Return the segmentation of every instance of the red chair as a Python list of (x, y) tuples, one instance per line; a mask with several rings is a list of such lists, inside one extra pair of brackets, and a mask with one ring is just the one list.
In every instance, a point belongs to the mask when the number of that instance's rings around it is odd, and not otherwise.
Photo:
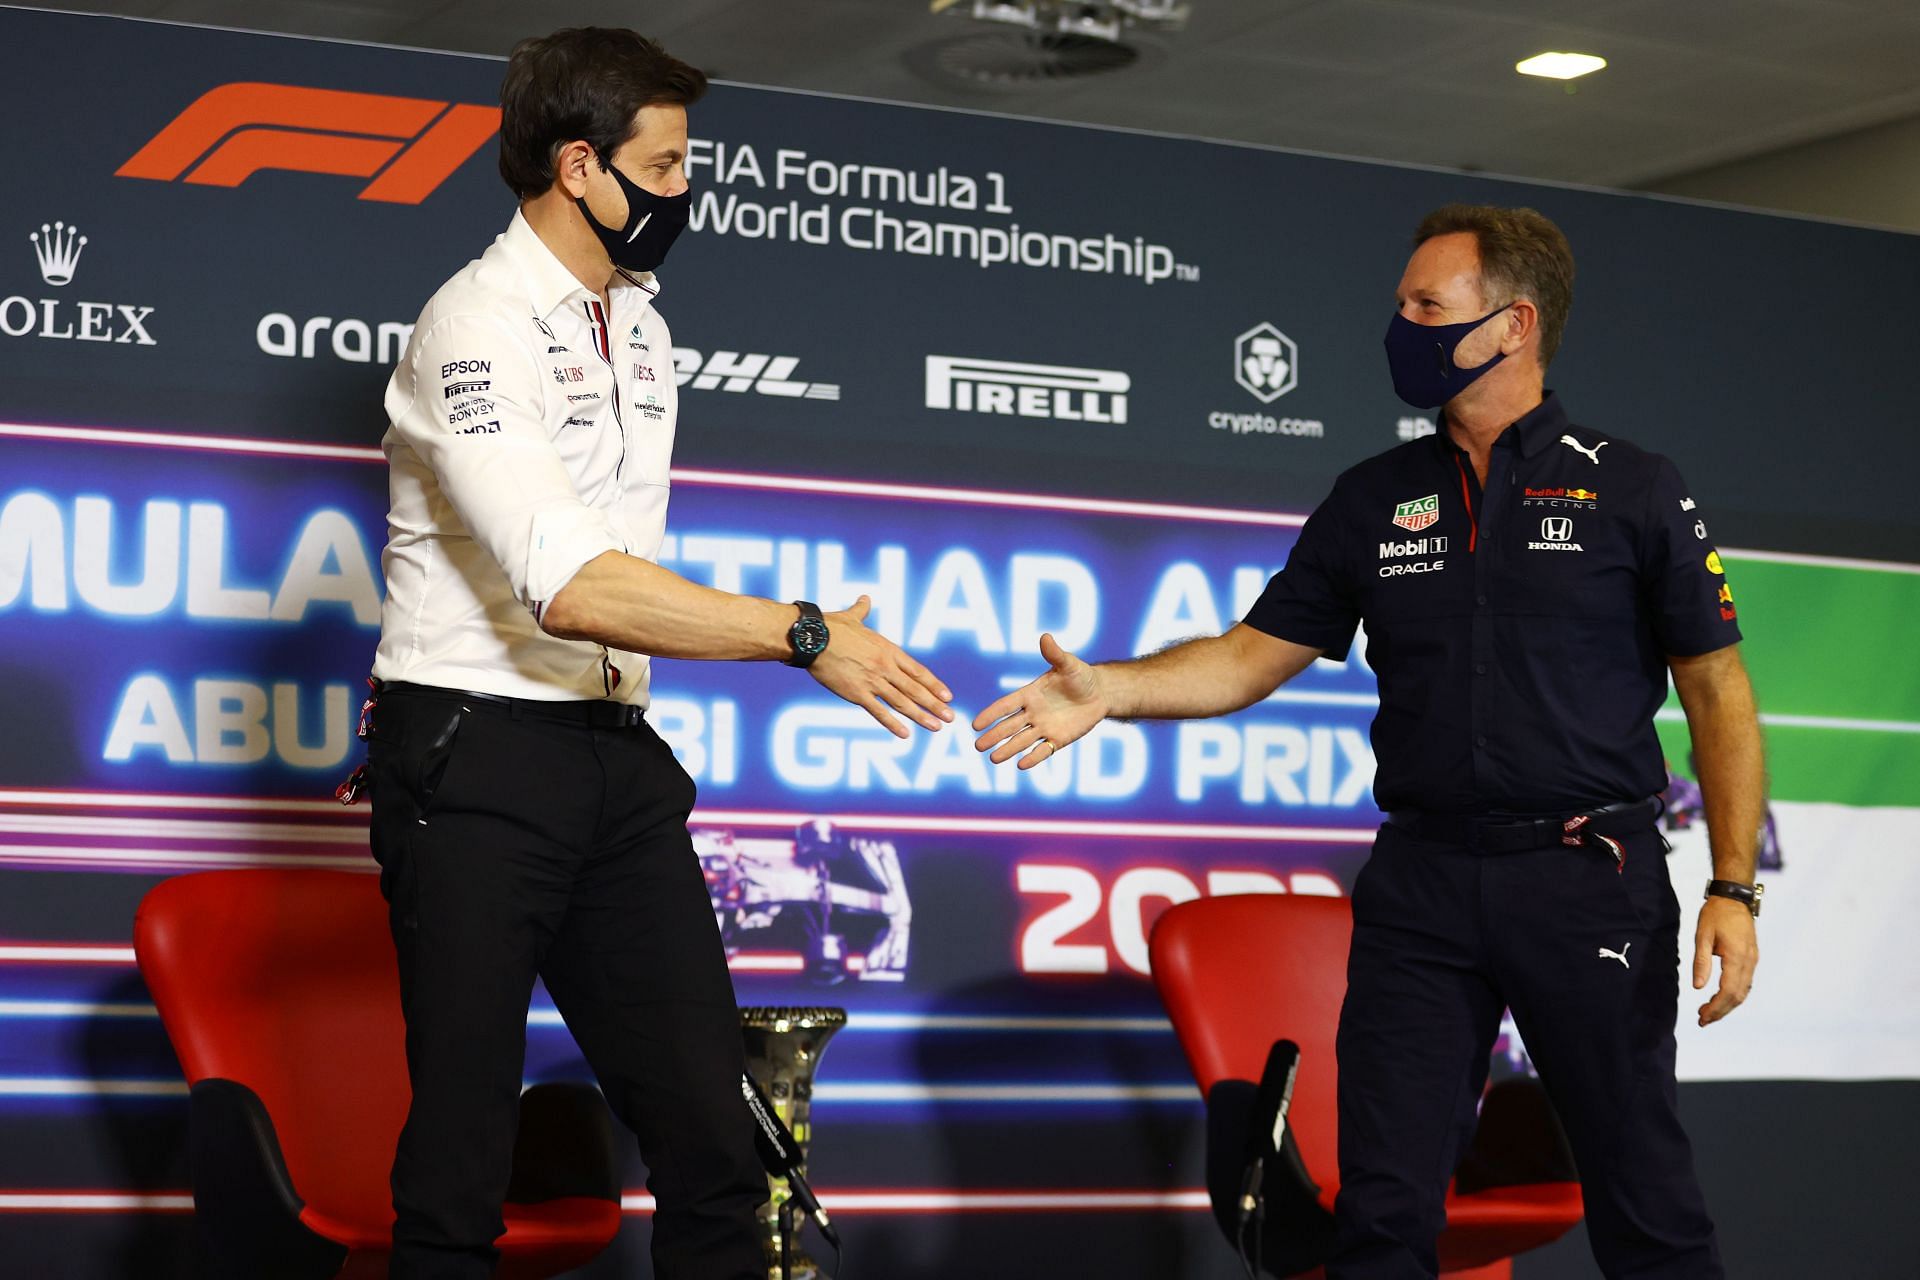
[[(197, 1220), (211, 1275), (238, 1277), (385, 1277), (393, 1217), (387, 1176), (410, 1099), (395, 960), (376, 876), (327, 870), (234, 870), (187, 875), (162, 882), (144, 897), (134, 922), (135, 955), (191, 1088), (189, 1141)], [(524, 1093), (498, 1276), (529, 1280), (578, 1268), (604, 1249), (620, 1228), (620, 1163), (610, 1115), (596, 1090), (584, 1085), (546, 1083)]]
[[(1352, 926), (1347, 899), (1289, 894), (1254, 894), (1195, 900), (1174, 906), (1161, 916), (1149, 937), (1150, 970), (1208, 1106), (1208, 1181), (1217, 1216), (1231, 1237), (1240, 1179), (1240, 1161), (1255, 1088), (1274, 1040), (1284, 1037), (1298, 1042), (1302, 1053), (1288, 1120), (1301, 1165), (1283, 1159), (1279, 1189), (1270, 1170), (1266, 1181), (1270, 1217), (1265, 1254), (1276, 1274), (1315, 1274), (1331, 1252), (1333, 1204), (1338, 1191), (1335, 1041)], [(1511, 1080), (1489, 1091), (1473, 1146), (1448, 1192), (1446, 1229), (1438, 1242), (1442, 1273), (1481, 1280), (1510, 1276), (1510, 1256), (1552, 1242), (1581, 1220), (1582, 1200), (1565, 1141), (1537, 1083)]]

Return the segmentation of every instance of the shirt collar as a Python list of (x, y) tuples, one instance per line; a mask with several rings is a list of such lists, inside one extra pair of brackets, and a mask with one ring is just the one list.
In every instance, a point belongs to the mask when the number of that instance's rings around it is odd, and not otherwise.
[[(1540, 404), (1511, 424), (1496, 440), (1495, 445), (1511, 436), (1522, 457), (1532, 458), (1556, 442), (1569, 426), (1569, 420), (1555, 392), (1548, 390)], [(1439, 430), (1434, 434), (1443, 454), (1458, 450), (1459, 446), (1452, 441), (1443, 412)]]
[[(521, 270), (528, 286), (536, 317), (544, 319), (569, 302), (590, 300), (595, 297), (556, 256), (526, 220), (522, 211), (517, 209), (501, 241)], [(654, 273), (630, 273), (616, 269), (609, 294), (617, 310), (619, 296), (635, 289), (643, 301), (650, 302), (660, 291), (660, 285)]]

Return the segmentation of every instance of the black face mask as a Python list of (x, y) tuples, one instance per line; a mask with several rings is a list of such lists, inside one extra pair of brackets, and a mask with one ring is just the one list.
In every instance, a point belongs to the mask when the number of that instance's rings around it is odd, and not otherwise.
[(618, 229), (608, 228), (595, 218), (583, 197), (575, 199), (589, 226), (599, 239), (615, 266), (634, 272), (651, 272), (664, 260), (672, 244), (688, 223), (691, 206), (691, 189), (671, 198), (655, 195), (634, 183), (615, 166), (602, 165), (615, 179), (626, 197), (628, 209), (625, 225)]
[(1441, 407), (1506, 358), (1501, 352), (1479, 365), (1463, 369), (1453, 361), (1458, 347), (1472, 332), (1513, 305), (1509, 303), (1476, 320), (1446, 325), (1421, 325), (1396, 312), (1385, 338), (1385, 347), (1396, 392), (1407, 404), (1422, 408)]

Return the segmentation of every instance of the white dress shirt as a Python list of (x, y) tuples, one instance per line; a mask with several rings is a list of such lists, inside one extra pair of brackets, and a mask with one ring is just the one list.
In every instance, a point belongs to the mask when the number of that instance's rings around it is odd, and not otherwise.
[(646, 706), (649, 680), (647, 657), (547, 635), (538, 624), (543, 610), (584, 564), (610, 549), (653, 560), (665, 528), (677, 403), (670, 334), (652, 304), (660, 286), (651, 274), (615, 275), (609, 314), (516, 213), (504, 235), (436, 292), (423, 311), (384, 398), (391, 424), (382, 445), (390, 464), (389, 540), (382, 559), (387, 587), (374, 677), (533, 699), (605, 699)]

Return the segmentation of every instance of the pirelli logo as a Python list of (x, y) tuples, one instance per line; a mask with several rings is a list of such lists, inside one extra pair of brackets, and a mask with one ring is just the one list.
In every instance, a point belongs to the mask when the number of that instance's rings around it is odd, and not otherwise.
[(500, 110), (494, 106), (268, 83), (235, 82), (209, 89), (167, 124), (117, 170), (115, 176), (236, 188), (257, 173), (271, 169), (372, 179), (357, 193), (360, 200), (416, 205), (434, 192), (499, 130)]
[(927, 408), (1090, 423), (1126, 423), (1130, 375), (1122, 371), (939, 355), (928, 355), (924, 370)]

